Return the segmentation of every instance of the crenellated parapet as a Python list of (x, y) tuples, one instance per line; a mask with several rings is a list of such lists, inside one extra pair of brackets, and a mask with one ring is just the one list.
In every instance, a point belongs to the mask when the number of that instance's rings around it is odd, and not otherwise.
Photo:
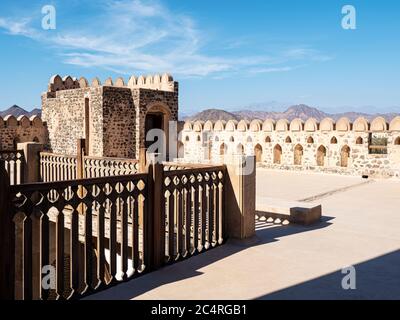
[(33, 116), (29, 118), (27, 116), (23, 115), (20, 116), (16, 118), (14, 115), (8, 115), (3, 118), (0, 115), (0, 128), (12, 128), (10, 129), (20, 128), (24, 129), (31, 128), (36, 128), (40, 129), (46, 127), (46, 122), (43, 122), (41, 118), (38, 116)]
[(382, 117), (377, 117), (370, 122), (363, 117), (357, 118), (353, 123), (347, 117), (343, 117), (335, 121), (330, 118), (326, 118), (318, 122), (315, 118), (310, 118), (305, 121), (298, 119), (294, 119), (291, 121), (284, 119), (275, 120), (271, 119), (262, 120), (256, 119), (250, 122), (246, 120), (237, 121), (232, 119), (228, 121), (219, 120), (214, 122), (210, 121), (205, 122), (201, 121), (186, 121), (184, 127), (184, 131), (189, 131), (200, 132), (204, 131), (229, 132), (271, 132), (275, 131), (280, 132), (315, 132), (319, 131), (324, 132), (334, 131), (343, 132), (377, 132), (400, 131), (400, 117), (394, 118), (390, 123)]
[(182, 134), (182, 148), (185, 160), (194, 161), (209, 161), (217, 163), (224, 161), (224, 157), (237, 154), (255, 155), (257, 163), (268, 168), (290, 170), (310, 170), (340, 174), (362, 175), (388, 177), (400, 176), (400, 117), (395, 118), (389, 122), (381, 117), (377, 117), (371, 121), (361, 117), (352, 122), (346, 116), (335, 121), (329, 117), (318, 121), (312, 117), (305, 121), (301, 119), (294, 119), (290, 121), (286, 119), (275, 120), (271, 119), (262, 120), (256, 119), (250, 122), (246, 120), (210, 121), (188, 121), (184, 124)]
[(0, 117), (0, 150), (15, 150), (18, 142), (37, 142), (42, 143), (46, 145), (48, 141), (48, 137), (47, 122), (42, 121), (41, 117), (37, 116), (33, 116), (29, 118), (27, 116), (23, 115), (16, 117), (13, 115), (8, 115), (4, 117)]
[(69, 76), (62, 77), (58, 75), (55, 75), (51, 77), (48, 87), (48, 93), (52, 93), (63, 90), (69, 90), (81, 88), (98, 87), (103, 86), (124, 88), (137, 89), (147, 89), (174, 92), (177, 88), (177, 83), (170, 74), (166, 73), (162, 75), (158, 74), (152, 75), (141, 75), (137, 77), (133, 75), (126, 81), (122, 76), (114, 80), (110, 77), (108, 78), (102, 83), (100, 79), (96, 77), (90, 82), (85, 78), (83, 76), (79, 79)]

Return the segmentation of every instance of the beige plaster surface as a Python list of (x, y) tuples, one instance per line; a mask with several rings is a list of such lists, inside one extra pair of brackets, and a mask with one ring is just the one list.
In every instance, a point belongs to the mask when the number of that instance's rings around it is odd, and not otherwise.
[[(358, 178), (341, 176), (257, 170), (257, 195), (275, 197), (292, 200), (297, 200), (340, 188), (358, 185), (319, 199), (323, 207), (323, 215), (322, 222), (311, 227), (291, 225), (287, 226), (276, 226), (265, 223), (257, 223), (257, 239), (246, 243), (234, 241), (180, 263), (172, 265), (89, 297), (91, 299), (351, 299), (400, 299), (400, 181), (378, 180), (367, 184), (357, 185), (363, 181)], [(357, 290), (342, 290), (341, 283), (343, 277), (342, 268), (355, 265)]]

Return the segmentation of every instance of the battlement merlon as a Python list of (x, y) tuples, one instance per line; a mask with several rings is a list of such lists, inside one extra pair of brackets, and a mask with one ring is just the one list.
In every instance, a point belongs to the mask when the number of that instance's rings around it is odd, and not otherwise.
[(100, 78), (95, 77), (90, 84), (86, 78), (82, 77), (78, 80), (77, 78), (69, 76), (62, 78), (58, 75), (52, 76), (49, 82), (47, 93), (49, 97), (57, 91), (78, 89), (82, 88), (108, 86), (135, 89), (146, 89), (173, 92), (178, 89), (178, 83), (174, 81), (173, 77), (169, 74), (166, 73), (162, 75), (158, 74), (145, 76), (141, 75), (138, 77), (132, 75), (126, 83), (123, 77), (118, 77), (114, 82), (111, 77), (107, 78), (103, 85), (99, 79)]

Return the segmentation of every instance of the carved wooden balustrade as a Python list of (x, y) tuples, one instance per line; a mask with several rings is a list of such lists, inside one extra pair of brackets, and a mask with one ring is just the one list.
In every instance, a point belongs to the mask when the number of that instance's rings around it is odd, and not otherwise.
[[(23, 185), (12, 187), (10, 191), (13, 202), (11, 210), (17, 231), (15, 250), (19, 253), (15, 262), (16, 297), (23, 299), (41, 298), (46, 299), (50, 297), (62, 299), (79, 297), (140, 274), (148, 267), (150, 250), (148, 246), (151, 229), (148, 222), (149, 216), (146, 200), (148, 193), (148, 174), (138, 174), (125, 176)], [(56, 271), (56, 287), (53, 291), (42, 287), (40, 283), (42, 267), (53, 265)], [(116, 260), (120, 259), (119, 269)]]
[(162, 215), (165, 219), (165, 250), (167, 261), (171, 262), (183, 258), (189, 257), (195, 254), (206, 250), (223, 242), (223, 223), (225, 170), (224, 166), (215, 167), (205, 166), (198, 168), (194, 168), (179, 170), (164, 171), (163, 188), (163, 195), (165, 200)]
[(84, 156), (83, 158), (84, 176), (88, 178), (103, 177), (111, 176), (128, 175), (134, 174), (138, 172), (138, 161), (131, 159), (109, 158), (105, 158), (88, 156)]
[(24, 173), (25, 161), (24, 154), (23, 150), (16, 150), (6, 151), (2, 150), (0, 153), (0, 160), (3, 160), (5, 163), (5, 168), (9, 175), (10, 179), (10, 184), (13, 185), (19, 184), (24, 182)]
[[(147, 166), (147, 172), (139, 174), (9, 186), (8, 177), (4, 169), (0, 171), (0, 183), (5, 186), (0, 190), (1, 254), (0, 265), (2, 271), (1, 296), (14, 299), (76, 299), (146, 272), (205, 251), (223, 243), (224, 239), (224, 210), (226, 175), (226, 166), (183, 167), (169, 163), (165, 165), (158, 163)], [(52, 267), (55, 271), (55, 288), (43, 287), (44, 276)]]
[(40, 169), (41, 177), (43, 182), (50, 182), (76, 179), (77, 165), (77, 160), (76, 156), (63, 155), (59, 155), (51, 153), (45, 152), (40, 152)]

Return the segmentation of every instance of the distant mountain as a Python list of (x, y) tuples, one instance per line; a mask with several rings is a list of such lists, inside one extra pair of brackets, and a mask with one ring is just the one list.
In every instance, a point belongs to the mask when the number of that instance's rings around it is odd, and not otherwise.
[(12, 115), (16, 117), (18, 117), (22, 115), (26, 115), (28, 117), (35, 115), (41, 116), (41, 109), (37, 108), (33, 109), (32, 111), (28, 111), (16, 105), (14, 105), (9, 108), (3, 111), (0, 111), (0, 116), (3, 117), (7, 116), (8, 115)]
[(400, 115), (395, 113), (379, 114), (372, 114), (353, 112), (340, 113), (332, 114), (324, 112), (316, 108), (302, 104), (289, 107), (288, 109), (282, 112), (268, 111), (242, 110), (241, 111), (229, 112), (217, 109), (213, 109), (205, 110), (189, 118), (191, 121), (200, 120), (205, 121), (209, 120), (214, 121), (222, 119), (223, 120), (228, 120), (232, 119), (236, 120), (243, 119), (250, 121), (254, 119), (265, 119), (270, 118), (276, 120), (283, 119), (287, 119), (290, 121), (296, 118), (300, 118), (304, 121), (310, 118), (315, 118), (318, 122), (327, 117), (331, 117), (332, 119), (337, 120), (342, 117), (347, 117), (351, 121), (353, 121), (359, 117), (363, 116), (370, 121), (378, 116), (384, 117), (387, 121), (391, 121), (394, 117)]
[(204, 121), (213, 120), (211, 121), (223, 120), (227, 121), (233, 119), (240, 119), (233, 113), (231, 113), (223, 110), (215, 109), (207, 109), (191, 117), (186, 118), (185, 120), (193, 121), (200, 120)]

